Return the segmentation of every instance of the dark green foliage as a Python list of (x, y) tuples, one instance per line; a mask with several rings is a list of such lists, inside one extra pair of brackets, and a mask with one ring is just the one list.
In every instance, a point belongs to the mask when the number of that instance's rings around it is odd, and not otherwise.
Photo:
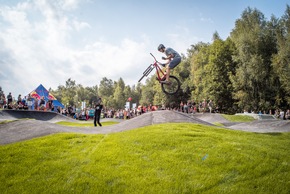
[(272, 80), (275, 87), (275, 105), (281, 107), (285, 108), (289, 108), (290, 104), (290, 80), (289, 82), (290, 74), (290, 8), (288, 5), (287, 8), (285, 12), (285, 14), (279, 21), (275, 29), (277, 41), (277, 52), (272, 58), (272, 63), (273, 73)]
[(218, 106), (223, 112), (233, 113), (245, 110), (266, 111), (273, 109), (281, 108), (284, 110), (289, 109), (290, 105), (290, 8), (287, 4), (285, 13), (280, 19), (273, 16), (268, 21), (258, 9), (246, 8), (239, 19), (236, 20), (235, 25), (230, 35), (226, 40), (222, 40), (217, 32), (214, 32), (211, 43), (198, 42), (189, 48), (186, 56), (182, 54), (182, 62), (170, 73), (179, 79), (181, 83), (181, 89), (177, 94), (170, 96), (163, 93), (159, 83), (155, 80), (156, 75), (153, 74), (147, 79), (145, 84), (141, 84), (130, 86), (126, 85), (122, 78), (117, 82), (105, 77), (101, 81), (99, 86), (89, 87), (84, 87), (80, 85), (76, 85), (75, 81), (69, 79), (64, 86), (59, 86), (57, 90), (53, 92), (63, 103), (73, 105), (83, 100), (92, 105), (98, 96), (102, 96), (105, 106), (116, 108), (122, 108), (130, 96), (132, 99), (132, 103), (137, 103), (137, 105), (165, 105), (168, 107), (177, 107), (181, 102), (186, 102), (190, 99), (200, 103), (204, 99), (213, 101), (214, 106)]

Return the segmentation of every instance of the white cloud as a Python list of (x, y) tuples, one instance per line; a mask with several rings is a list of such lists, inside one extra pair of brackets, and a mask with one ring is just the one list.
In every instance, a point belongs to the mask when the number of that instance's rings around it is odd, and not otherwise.
[(80, 22), (76, 20), (74, 20), (73, 23), (74, 28), (78, 31), (81, 31), (83, 29), (92, 27), (87, 23), (85, 22)]
[(95, 40), (90, 44), (83, 47), (79, 47), (70, 41), (81, 37), (74, 37), (74, 33), (78, 32), (90, 27), (90, 24), (75, 18), (70, 18), (65, 14), (65, 10), (75, 9), (78, 5), (78, 1), (74, 0), (68, 1), (62, 1), (58, 4), (51, 3), (51, 1), (42, 0), (40, 1), (29, 1), (19, 4), (14, 7), (0, 7), (0, 45), (1, 43), (0, 56), (6, 56), (0, 60), (1, 70), (0, 84), (6, 94), (11, 91), (15, 96), (19, 94), (25, 95), (35, 88), (41, 83), (46, 87), (56, 89), (58, 85), (64, 85), (67, 79), (71, 78), (79, 84), (86, 86), (96, 85), (104, 77), (115, 80), (117, 80), (121, 77), (124, 79), (126, 84), (135, 84), (143, 71), (151, 61), (150, 55), (146, 52), (151, 45), (149, 38), (145, 36), (141, 37), (141, 43), (128, 38), (123, 39), (119, 45), (115, 45), (111, 43), (100, 40)]
[(211, 18), (207, 18), (201, 17), (200, 20), (202, 22), (214, 23), (212, 19)]
[(61, 3), (62, 8), (66, 10), (75, 9), (77, 8), (80, 2), (80, 0), (59, 0), (60, 5)]

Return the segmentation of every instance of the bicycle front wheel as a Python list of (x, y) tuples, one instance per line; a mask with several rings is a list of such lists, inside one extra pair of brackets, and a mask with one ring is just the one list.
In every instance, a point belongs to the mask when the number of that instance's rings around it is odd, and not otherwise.
[(161, 86), (162, 90), (165, 94), (172, 95), (176, 94), (179, 89), (180, 89), (180, 85), (181, 85), (177, 77), (173, 76), (169, 76), (169, 82), (170, 82), (169, 84), (161, 83)]

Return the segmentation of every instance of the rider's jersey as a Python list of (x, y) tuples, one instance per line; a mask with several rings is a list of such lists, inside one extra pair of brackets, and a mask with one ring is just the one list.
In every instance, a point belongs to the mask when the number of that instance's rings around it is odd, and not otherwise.
[(170, 56), (168, 55), (172, 54), (174, 59), (175, 58), (177, 57), (180, 58), (182, 57), (178, 54), (180, 53), (178, 53), (174, 50), (171, 48), (166, 48), (165, 51), (166, 56)]

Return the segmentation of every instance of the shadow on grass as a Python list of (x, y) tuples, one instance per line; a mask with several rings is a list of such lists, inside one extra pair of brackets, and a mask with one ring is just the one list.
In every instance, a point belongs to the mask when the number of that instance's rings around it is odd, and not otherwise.
[(263, 135), (276, 136), (281, 136), (282, 134), (283, 133), (275, 132), (273, 133), (261, 133), (263, 134), (259, 133), (255, 133), (259, 135)]

